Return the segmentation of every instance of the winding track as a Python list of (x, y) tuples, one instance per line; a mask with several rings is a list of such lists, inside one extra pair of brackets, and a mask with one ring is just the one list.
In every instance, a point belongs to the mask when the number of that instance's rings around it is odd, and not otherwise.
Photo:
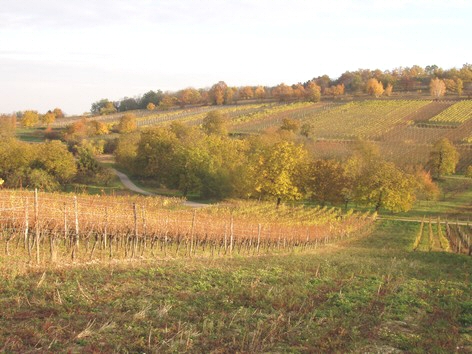
[[(118, 177), (123, 185), (128, 189), (134, 192), (144, 195), (148, 196), (152, 196), (156, 194), (147, 191), (135, 185), (130, 179), (127, 175), (117, 170), (112, 168), (112, 170)], [(183, 205), (195, 208), (207, 207), (209, 205), (190, 201), (185, 201), (184, 200)]]

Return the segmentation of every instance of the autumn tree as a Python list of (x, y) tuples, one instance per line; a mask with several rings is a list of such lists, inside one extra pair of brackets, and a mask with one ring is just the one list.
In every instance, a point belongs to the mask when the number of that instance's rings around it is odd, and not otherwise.
[(179, 144), (177, 137), (167, 128), (158, 127), (146, 130), (142, 132), (136, 148), (136, 155), (134, 163), (135, 170), (140, 175), (146, 177), (151, 177), (158, 183), (166, 185), (171, 181), (178, 178), (171, 172), (176, 169), (171, 168), (178, 162), (175, 155)]
[(457, 94), (459, 97), (462, 96), (463, 90), (463, 82), (459, 77), (456, 81), (456, 90)]
[(466, 170), (465, 176), (469, 178), (472, 178), (472, 165), (469, 165)]
[(388, 83), (385, 89), (384, 94), (385, 96), (390, 97), (392, 95), (393, 89), (393, 85), (390, 83)]
[(279, 85), (272, 89), (272, 96), (276, 99), (281, 102), (286, 102), (292, 99), (293, 95), (293, 88), (283, 83), (279, 84)]
[(239, 89), (239, 97), (244, 100), (248, 100), (253, 98), (254, 96), (254, 91), (252, 87), (250, 86), (246, 86)]
[(347, 172), (345, 165), (335, 160), (315, 160), (309, 164), (305, 181), (305, 186), (308, 197), (313, 200), (323, 205), (326, 203), (339, 204), (348, 202), (350, 199), (350, 191), (352, 190), (354, 181)]
[(96, 114), (105, 115), (115, 113), (117, 112), (117, 109), (113, 102), (112, 102), (107, 99), (103, 99), (101, 100), (96, 102), (92, 104), (91, 108), (91, 112), (92, 114)]
[(187, 88), (183, 90), (181, 90), (178, 94), (178, 98), (181, 106), (183, 107), (187, 105), (194, 105), (200, 102), (201, 98), (201, 95), (199, 91), (194, 88)]
[(132, 133), (126, 134), (121, 134), (118, 140), (114, 153), (115, 158), (117, 163), (125, 168), (130, 171), (135, 171), (135, 161), (137, 154), (138, 144), (141, 136), (139, 132), (137, 131)]
[(443, 80), (437, 79), (439, 78), (435, 78), (431, 80), (430, 85), (430, 95), (437, 99), (438, 98), (444, 96), (444, 95), (446, 91), (446, 86)]
[(370, 95), (378, 98), (379, 97), (384, 93), (384, 88), (382, 83), (376, 79), (372, 78), (367, 81), (366, 88), (366, 92)]
[(0, 140), (0, 176), (5, 182), (5, 186), (10, 187), (16, 187), (14, 188), (25, 186), (25, 184), (28, 172), (31, 170), (30, 166), (35, 154), (33, 148), (30, 144), (11, 138), (4, 140)]
[(55, 114), (53, 112), (49, 111), (47, 113), (41, 116), (41, 121), (49, 127), (51, 124), (55, 122), (56, 118)]
[(146, 109), (150, 102), (151, 103), (156, 107), (159, 106), (160, 103), (164, 95), (162, 91), (160, 90), (155, 91), (151, 90), (150, 90), (143, 95), (140, 100), (139, 103), (140, 108), (145, 109)]
[(28, 110), (23, 113), (21, 121), (22, 126), (26, 128), (29, 128), (33, 127), (37, 125), (39, 121), (39, 115), (37, 111)]
[(425, 169), (419, 169), (415, 175), (418, 183), (417, 194), (418, 198), (422, 200), (436, 200), (440, 194), (440, 190), (437, 184), (433, 180), (430, 172), (423, 170)]
[(51, 112), (54, 113), (55, 117), (58, 119), (64, 118), (65, 116), (63, 110), (59, 108), (56, 108)]
[(300, 127), (300, 121), (295, 119), (288, 118), (284, 118), (282, 121), (282, 125), (280, 127), (281, 131), (282, 130), (290, 131), (295, 133), (299, 131)]
[(53, 140), (39, 145), (39, 149), (37, 151), (37, 157), (33, 167), (39, 167), (48, 173), (61, 183), (65, 183), (71, 180), (75, 175), (77, 171), (76, 163), (73, 155), (68, 150), (65, 144), (57, 140)]
[(252, 157), (250, 180), (253, 184), (254, 192), (258, 195), (262, 197), (275, 199), (277, 207), (281, 204), (282, 200), (294, 200), (299, 199), (303, 196), (299, 182), (299, 173), (300, 166), (305, 162), (306, 152), (302, 147), (286, 141), (282, 141), (273, 145), (260, 147), (256, 149)]
[(173, 107), (174, 107), (177, 101), (177, 98), (174, 96), (168, 93), (164, 94), (159, 104), (159, 108), (162, 110), (168, 110)]
[(136, 117), (133, 113), (128, 113), (123, 115), (120, 119), (118, 126), (118, 131), (121, 133), (129, 133), (135, 131), (137, 128), (137, 122)]
[(103, 122), (95, 120), (93, 120), (87, 123), (87, 135), (92, 136), (96, 136), (105, 135), (109, 133), (109, 128), (107, 124)]
[(152, 111), (155, 110), (156, 106), (154, 103), (150, 102), (149, 102), (146, 107), (146, 108), (148, 111)]
[(292, 94), (293, 98), (297, 100), (301, 100), (305, 98), (306, 94), (304, 86), (299, 83), (297, 84), (292, 85)]
[(459, 161), (459, 154), (455, 148), (447, 138), (443, 138), (435, 143), (430, 153), (428, 164), (431, 170), (432, 175), (436, 179), (440, 179), (442, 176), (451, 174), (455, 172), (456, 166)]
[(266, 91), (263, 86), (259, 86), (255, 88), (254, 93), (254, 97), (260, 100), (264, 99), (266, 96)]
[(219, 81), (219, 82), (213, 85), (209, 91), (209, 97), (211, 104), (218, 105), (223, 105), (225, 102), (225, 96), (227, 93), (228, 86), (227, 85), (224, 81)]
[(0, 115), (0, 139), (4, 140), (5, 138), (12, 137), (15, 135), (16, 127), (16, 116), (12, 114), (13, 115)]
[(377, 212), (381, 207), (395, 212), (402, 211), (407, 211), (411, 209), (416, 198), (416, 191), (417, 183), (414, 177), (402, 171), (390, 162), (379, 161), (366, 169), (358, 182), (357, 193), (359, 200), (369, 206), (373, 206)]
[(71, 145), (78, 144), (82, 140), (88, 136), (89, 130), (88, 126), (87, 121), (84, 116), (82, 119), (78, 120), (67, 126), (63, 134), (63, 139)]
[(227, 135), (228, 131), (227, 124), (228, 118), (219, 111), (218, 110), (214, 110), (209, 112), (203, 120), (202, 124), (202, 128), (204, 132), (208, 135), (212, 134), (221, 135)]
[(345, 87), (344, 84), (337, 84), (339, 85), (335, 85), (325, 88), (323, 92), (325, 96), (332, 96), (334, 97), (344, 95), (345, 91)]
[(321, 87), (317, 85), (314, 81), (311, 81), (307, 83), (305, 90), (305, 97), (307, 101), (314, 102), (319, 102), (321, 97)]

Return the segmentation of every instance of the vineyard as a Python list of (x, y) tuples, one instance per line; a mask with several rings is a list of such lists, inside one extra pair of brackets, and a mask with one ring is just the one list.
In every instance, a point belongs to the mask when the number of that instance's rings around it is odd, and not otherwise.
[(461, 124), (472, 118), (472, 101), (468, 100), (466, 101), (462, 101), (455, 104), (449, 107), (437, 115), (430, 119), (430, 122), (439, 123), (437, 124), (444, 123)]
[(0, 191), (0, 240), (5, 256), (21, 262), (45, 263), (64, 262), (79, 262), (109, 259), (117, 259), (210, 256), (239, 254), (243, 255), (300, 250), (311, 248), (342, 238), (367, 232), (375, 219), (375, 215), (352, 213), (342, 214), (337, 208), (282, 207), (276, 210), (273, 204), (236, 202), (195, 211), (183, 208), (179, 198), (91, 196), (84, 195), (78, 196), (20, 191), (5, 191)]
[(442, 223), (439, 218), (434, 223), (431, 219), (427, 223), (423, 217), (420, 227), (413, 244), (413, 250), (416, 251), (428, 251), (426, 252), (437, 251), (452, 252), (460, 254), (472, 255), (472, 250), (470, 240), (472, 233), (472, 228), (469, 224), (465, 225), (461, 225), (458, 223), (450, 223), (446, 221)]
[(429, 103), (428, 101), (421, 101), (393, 100), (391, 101), (373, 101), (351, 102), (327, 111), (319, 112), (307, 117), (305, 120), (313, 126), (316, 136), (324, 138), (358, 138), (375, 139), (384, 134), (395, 126), (404, 122), (404, 117)]

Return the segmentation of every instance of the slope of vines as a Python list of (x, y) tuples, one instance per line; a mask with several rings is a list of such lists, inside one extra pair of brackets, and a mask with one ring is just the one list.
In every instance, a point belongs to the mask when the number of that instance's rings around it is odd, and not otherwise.
[(449, 107), (437, 115), (430, 119), (430, 122), (439, 123), (447, 123), (458, 124), (463, 123), (467, 121), (472, 118), (472, 100), (466, 100), (457, 103)]
[(313, 127), (317, 137), (330, 138), (353, 138), (358, 137), (370, 139), (375, 139), (386, 133), (395, 126), (399, 124), (404, 124), (404, 118), (408, 115), (429, 103), (429, 101), (411, 100), (390, 100), (388, 101), (373, 101), (351, 102), (333, 109), (316, 113), (306, 118), (306, 119)]
[(339, 209), (329, 208), (283, 207), (276, 209), (274, 204), (239, 202), (197, 210), (181, 207), (181, 199), (173, 198), (136, 197), (128, 200), (124, 197), (53, 194), (3, 190), (0, 194), (0, 244), (5, 252), (0, 257), (0, 268), (2, 262), (11, 259), (22, 262), (37, 264), (60, 262), (79, 262), (97, 260), (164, 257), (192, 257), (196, 255), (252, 254), (265, 252), (299, 250), (369, 231), (375, 216), (350, 212), (344, 215)]

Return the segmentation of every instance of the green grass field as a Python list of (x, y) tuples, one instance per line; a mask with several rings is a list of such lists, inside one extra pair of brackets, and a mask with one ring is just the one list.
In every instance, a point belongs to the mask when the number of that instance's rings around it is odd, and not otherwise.
[(4, 274), (1, 282), (0, 351), (5, 352), (209, 352), (359, 352), (468, 353), (472, 348), (472, 290), (469, 277), (472, 267), (472, 259), (466, 256), (439, 252), (411, 251), (419, 225), (389, 221), (380, 222), (371, 236), (344, 241), (302, 254), (242, 258), (169, 260), (149, 263), (140, 261), (50, 269), (38, 269), (25, 275)]

